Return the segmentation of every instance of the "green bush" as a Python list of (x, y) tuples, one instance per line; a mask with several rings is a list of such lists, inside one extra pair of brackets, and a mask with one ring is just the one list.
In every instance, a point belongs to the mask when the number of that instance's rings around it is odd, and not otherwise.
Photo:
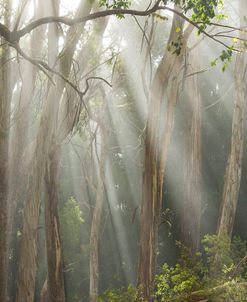
[[(185, 247), (179, 242), (177, 244), (180, 251), (180, 255), (177, 263), (174, 268), (165, 263), (161, 268), (161, 272), (155, 276), (155, 281), (154, 302), (187, 302), (204, 300), (218, 302), (247, 302), (247, 273), (246, 266), (241, 261), (247, 253), (246, 248), (246, 243), (238, 237), (233, 238), (232, 243), (227, 235), (219, 237), (215, 235), (206, 235), (202, 241), (203, 249), (202, 253), (192, 254), (189, 248)], [(131, 285), (126, 290), (125, 288), (108, 290), (100, 297), (99, 302), (135, 302), (138, 294), (138, 289)]]
[(133, 285), (129, 285), (127, 289), (123, 288), (125, 287), (118, 289), (110, 289), (105, 292), (99, 299), (98, 301), (101, 302), (133, 302), (136, 300), (137, 296), (137, 289)]

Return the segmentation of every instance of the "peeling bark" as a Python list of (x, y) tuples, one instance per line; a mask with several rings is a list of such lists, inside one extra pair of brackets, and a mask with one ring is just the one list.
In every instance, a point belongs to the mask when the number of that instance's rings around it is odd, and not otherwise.
[[(183, 58), (183, 49), (178, 56), (168, 51), (166, 51), (154, 77), (151, 89), (151, 93), (146, 133), (143, 180), (142, 203), (140, 231), (140, 249), (139, 256), (138, 283), (140, 294), (139, 298), (146, 302), (152, 301), (152, 294), (153, 290), (156, 260), (156, 248), (158, 233), (158, 224), (159, 226), (163, 197), (163, 192), (164, 176), (169, 146), (173, 129), (174, 117), (174, 111), (178, 97), (179, 75), (182, 66)], [(178, 35), (176, 32), (176, 27), (183, 28), (183, 22), (180, 17), (174, 16), (171, 32), (168, 44), (178, 39)], [(162, 118), (160, 114), (165, 93), (167, 97), (167, 108), (164, 133), (160, 134), (160, 122)]]

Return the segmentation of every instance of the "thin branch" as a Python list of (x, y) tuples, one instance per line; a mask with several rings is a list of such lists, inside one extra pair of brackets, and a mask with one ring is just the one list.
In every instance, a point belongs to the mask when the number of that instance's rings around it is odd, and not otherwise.
[(214, 22), (210, 22), (209, 25), (213, 25), (217, 27), (228, 28), (233, 30), (245, 32), (247, 33), (247, 29), (246, 31), (247, 26), (241, 27), (236, 27), (229, 25), (216, 23)]
[(86, 87), (84, 91), (82, 91), (72, 82), (61, 73), (53, 69), (46, 63), (41, 60), (34, 59), (30, 57), (22, 51), (22, 50), (17, 43), (16, 45), (12, 45), (20, 55), (25, 59), (40, 69), (52, 82), (55, 86), (55, 84), (52, 78), (47, 72), (48, 71), (53, 74), (57, 75), (59, 77), (76, 91), (80, 97), (83, 97), (87, 92), (89, 88), (89, 80), (96, 79), (101, 80), (107, 84), (108, 86), (112, 87), (112, 86), (108, 81), (103, 78), (99, 77), (90, 77), (86, 78), (85, 83), (86, 81)]
[[(19, 30), (10, 31), (6, 26), (0, 23), (0, 34), (9, 42), (13, 44), (17, 42), (24, 36), (32, 31), (38, 27), (45, 24), (56, 23), (60, 23), (66, 25), (71, 26), (104, 17), (114, 15), (126, 15), (143, 16), (147, 16), (159, 10), (167, 10), (172, 12), (178, 15), (192, 25), (198, 29), (204, 34), (211, 39), (229, 49), (232, 47), (218, 39), (214, 36), (210, 34), (206, 31), (200, 28), (200, 23), (196, 23), (182, 13), (170, 7), (166, 6), (160, 6), (161, 0), (158, 0), (151, 8), (144, 11), (137, 10), (131, 9), (114, 9), (102, 11), (95, 12), (83, 17), (76, 18), (72, 19), (64, 16), (51, 16), (38, 19), (30, 23), (21, 29)], [(218, 27), (221, 27), (244, 31), (244, 28), (239, 28), (235, 27), (211, 22), (209, 25), (214, 25)], [(234, 49), (232, 50), (238, 51), (238, 49)]]
[[(159, 5), (161, 1), (162, 0), (158, 0), (150, 9), (143, 11), (136, 10), (130, 9), (114, 9), (96, 12), (83, 17), (76, 18), (72, 19), (64, 16), (59, 16), (57, 17), (53, 16), (41, 18), (30, 23), (20, 30), (19, 30), (15, 32), (16, 38), (18, 40), (25, 35), (29, 33), (35, 29), (36, 28), (42, 25), (52, 23), (61, 23), (65, 25), (72, 26), (80, 23), (84, 23), (88, 21), (93, 20), (104, 17), (114, 15), (130, 15), (143, 16), (147, 16), (158, 10), (159, 10)], [(0, 31), (1, 33), (1, 28)]]
[[(193, 21), (182, 13), (174, 9), (167, 6), (161, 6), (163, 7), (159, 7), (159, 9), (167, 10), (172, 12), (175, 14), (176, 14), (182, 18), (186, 21), (191, 24), (196, 28), (201, 31), (204, 35), (218, 43), (224, 46), (225, 48), (233, 50), (237, 52), (239, 52), (239, 50), (235, 48), (231, 48), (233, 47), (229, 45), (218, 39), (214, 37), (215, 36), (210, 34), (206, 31), (201, 29), (200, 24)], [(217, 23), (212, 23), (212, 25), (216, 25), (217, 27)]]

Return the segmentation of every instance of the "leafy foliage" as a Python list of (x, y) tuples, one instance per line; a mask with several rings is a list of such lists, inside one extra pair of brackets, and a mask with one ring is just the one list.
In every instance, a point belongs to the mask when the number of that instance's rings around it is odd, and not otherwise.
[(101, 302), (129, 302), (136, 301), (137, 295), (137, 290), (135, 286), (129, 285), (127, 289), (123, 288), (117, 289), (110, 289), (105, 292), (99, 299), (98, 301)]
[(197, 298), (204, 299), (209, 299), (213, 298), (213, 301), (221, 302), (226, 301), (233, 301), (240, 302), (244, 301), (247, 293), (246, 280), (246, 269), (242, 268), (236, 272), (237, 265), (246, 253), (246, 243), (237, 237), (231, 242), (227, 234), (220, 237), (213, 235), (206, 235), (202, 241), (204, 249), (203, 254), (197, 253), (192, 256), (189, 249), (183, 246), (179, 242), (180, 253), (180, 259), (174, 268), (167, 265), (163, 265), (161, 273), (156, 276), (156, 284), (155, 301), (185, 301), (198, 301)]
[(61, 227), (62, 240), (64, 240), (70, 247), (70, 249), (75, 249), (78, 245), (80, 242), (80, 232), (81, 226), (84, 221), (82, 217), (82, 213), (80, 209), (76, 200), (72, 197), (65, 203), (63, 207), (60, 215)]
[(223, 1), (221, 0), (174, 0), (175, 4), (180, 5), (185, 13), (191, 11), (192, 13), (191, 19), (196, 23), (201, 24), (200, 26), (199, 33), (206, 28), (206, 26), (210, 24), (211, 20), (218, 14), (216, 12), (218, 7), (222, 7), (223, 5)]
[[(99, 0), (99, 5), (102, 6), (106, 7), (108, 9), (126, 9), (130, 7), (131, 1), (127, 0)], [(122, 18), (124, 18), (125, 17), (121, 14), (118, 14), (117, 17), (121, 19)]]
[[(247, 279), (246, 268), (242, 267), (236, 271), (240, 261), (246, 254), (246, 242), (243, 242), (239, 237), (235, 237), (232, 242), (226, 234), (220, 237), (213, 235), (206, 235), (202, 241), (204, 249), (202, 253), (199, 252), (192, 256), (190, 249), (178, 242), (177, 244), (180, 250), (180, 257), (174, 268), (166, 264), (162, 265), (161, 271), (155, 278), (155, 283), (154, 302), (165, 302), (169, 301), (178, 302), (187, 302), (205, 300), (219, 302), (227, 301), (236, 302), (242, 302), (246, 301), (247, 290), (246, 279)], [(126, 289), (123, 288), (114, 290), (107, 290), (99, 300), (99, 302), (135, 302), (139, 290), (132, 286), (130, 286)]]

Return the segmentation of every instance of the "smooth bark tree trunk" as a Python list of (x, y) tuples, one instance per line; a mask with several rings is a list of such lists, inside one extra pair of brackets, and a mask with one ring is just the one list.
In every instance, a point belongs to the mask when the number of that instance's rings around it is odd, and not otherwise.
[[(60, 228), (58, 212), (59, 192), (58, 193), (59, 165), (59, 155), (58, 151), (56, 147), (53, 142), (53, 149), (49, 152), (49, 157), (46, 164), (45, 179), (45, 187), (46, 191), (45, 198), (45, 216), (46, 238), (47, 259), (48, 275), (48, 301), (57, 302), (64, 302), (65, 300), (64, 278), (63, 273), (63, 262), (62, 249), (60, 235)], [(56, 141), (55, 136), (53, 141)]]
[(100, 125), (101, 137), (101, 149), (98, 167), (97, 186), (95, 207), (94, 207), (91, 227), (90, 238), (90, 289), (89, 296), (90, 302), (98, 302), (99, 276), (99, 246), (100, 242), (101, 222), (101, 218), (103, 207), (104, 200), (105, 196), (104, 194), (105, 190), (104, 191), (105, 185), (105, 178), (106, 156), (106, 148), (105, 143), (106, 137), (105, 132), (104, 125)]
[[(8, 205), (9, 183), (8, 179), (9, 175), (8, 171), (9, 159), (9, 141), (10, 121), (11, 99), (12, 84), (11, 65), (9, 61), (10, 55), (10, 50), (9, 46), (3, 38), (0, 39), (1, 44), (0, 69), (0, 301), (4, 302), (8, 301), (7, 293), (8, 275), (8, 219), (9, 221), (8, 212)], [(8, 1), (6, 4), (3, 19), (4, 24), (9, 28), (10, 22), (10, 17), (9, 12), (11, 8), (12, 2)]]
[[(58, 189), (59, 173), (60, 145), (57, 144), (57, 131), (58, 113), (60, 101), (60, 97), (56, 98), (55, 94), (53, 102), (58, 104), (54, 104), (53, 111), (54, 116), (51, 130), (52, 134), (45, 164), (44, 178), (45, 182), (45, 221), (46, 239), (47, 265), (48, 275), (47, 279), (48, 301), (55, 302), (65, 302), (65, 294), (63, 270), (63, 263), (62, 248), (60, 236), (60, 226), (58, 213), (59, 193)], [(58, 27), (53, 25), (49, 27), (48, 57), (49, 65), (52, 66), (56, 61), (58, 50)], [(55, 15), (58, 15), (59, 5), (59, 1), (53, 2)], [(72, 50), (71, 56), (73, 56), (73, 48)], [(64, 61), (64, 65), (69, 62)], [(62, 89), (63, 85), (64, 84), (60, 83)], [(68, 70), (71, 68), (68, 65)]]
[(196, 73), (199, 69), (198, 59), (199, 61), (197, 50), (196, 53), (189, 53), (189, 66), (192, 66), (193, 61), (193, 68), (188, 67), (188, 73), (191, 74), (195, 73), (195, 74), (187, 78), (185, 84), (185, 97), (188, 101), (186, 106), (189, 113), (187, 117), (187, 132), (185, 162), (185, 174), (184, 207), (181, 222), (181, 242), (191, 249), (192, 255), (200, 248), (200, 233), (201, 211), (201, 192), (202, 194), (201, 166), (201, 96), (198, 84), (198, 76)]
[[(5, 302), (7, 301), (7, 277), (8, 279), (7, 268), (8, 257), (7, 250), (7, 238), (8, 230), (7, 232), (8, 222), (8, 204), (7, 206), (8, 190), (9, 185), (8, 182), (8, 160), (9, 162), (8, 153), (9, 142), (10, 112), (10, 101), (9, 72), (9, 64), (7, 63), (9, 56), (9, 48), (7, 44), (1, 48), (2, 53), (0, 60), (1, 69), (0, 70), (0, 155), (1, 153), (0, 160), (0, 301)], [(1, 44), (5, 42), (2, 40)]]
[[(53, 142), (53, 136), (57, 121), (59, 105), (65, 84), (60, 78), (55, 77), (57, 84), (55, 88), (51, 86), (48, 89), (48, 94), (44, 105), (39, 127), (35, 145), (35, 149), (29, 174), (28, 181), (27, 198), (24, 210), (23, 225), (21, 241), (21, 247), (18, 274), (16, 302), (32, 302), (34, 298), (35, 281), (37, 266), (37, 232), (39, 216), (40, 205), (41, 189), (47, 157), (49, 153), (49, 149)], [(77, 30), (77, 28), (71, 27), (68, 32), (66, 41), (65, 50), (61, 57), (60, 70), (66, 79), (69, 77), (74, 51), (79, 38), (82, 32)], [(91, 10), (93, 2), (81, 2), (77, 15), (88, 14)], [(51, 47), (52, 53), (49, 53), (50, 57), (56, 50), (58, 45), (57, 41), (58, 35), (49, 40), (56, 48)], [(54, 55), (54, 61), (56, 56)]]
[[(173, 129), (174, 117), (174, 111), (178, 98), (179, 74), (182, 68), (183, 56), (183, 49), (181, 49), (180, 55), (172, 54), (172, 52), (166, 51), (154, 77), (151, 89), (148, 118), (146, 132), (144, 162), (142, 204), (140, 228), (140, 245), (138, 274), (139, 300), (147, 302), (152, 301), (152, 294), (153, 290), (156, 261), (156, 248), (158, 233), (158, 227), (160, 220), (160, 216), (163, 198), (163, 193), (164, 175), (169, 145)], [(172, 41), (176, 41), (181, 34), (176, 33), (176, 28), (180, 28), (182, 33), (184, 23), (178, 16), (174, 16), (171, 32), (168, 44), (169, 46)], [(160, 115), (165, 92), (167, 97), (167, 109), (165, 119), (165, 129), (160, 134), (160, 123), (162, 116)]]
[[(247, 90), (246, 85), (247, 79), (246, 70), (247, 64), (245, 52), (239, 52), (236, 57), (236, 62), (234, 74), (235, 82), (235, 99), (233, 116), (232, 127), (231, 145), (226, 168), (224, 182), (223, 193), (218, 223), (218, 228), (217, 232), (219, 236), (226, 234), (231, 237), (233, 229), (237, 206), (242, 172), (242, 164), (244, 141), (244, 129), (246, 114), (246, 104)], [(243, 13), (247, 11), (247, 3), (243, 0), (239, 0), (239, 12), (241, 20), (240, 26), (245, 26), (245, 23)], [(240, 31), (240, 39), (246, 39), (246, 33)]]
[[(27, 198), (24, 210), (23, 226), (21, 240), (17, 288), (16, 302), (26, 301), (28, 302), (32, 302), (34, 298), (36, 271), (37, 269), (37, 231), (41, 200), (41, 192), (42, 188), (45, 165), (49, 148), (52, 143), (54, 129), (56, 122), (56, 118), (59, 106), (59, 98), (56, 103), (56, 92), (48, 84), (48, 96), (46, 100), (38, 131), (35, 149), (32, 160), (32, 164), (28, 178), (28, 186)], [(49, 25), (48, 38), (48, 64), (54, 64), (58, 51), (58, 38), (57, 25)], [(56, 14), (55, 4), (51, 2), (48, 5), (48, 10)]]
[[(13, 295), (16, 279), (16, 260), (17, 251), (14, 247), (17, 241), (16, 231), (17, 227), (16, 223), (17, 209), (23, 207), (23, 198), (27, 184), (27, 180), (29, 159), (27, 156), (28, 151), (32, 148), (28, 145), (29, 131), (30, 109), (35, 91), (35, 85), (37, 73), (38, 70), (29, 62), (25, 61), (19, 62), (20, 73), (16, 75), (21, 81), (22, 85), (20, 93), (20, 97), (16, 106), (15, 114), (13, 118), (14, 126), (13, 124), (12, 135), (10, 143), (9, 181), (11, 188), (8, 195), (8, 214), (9, 218), (8, 225), (8, 253), (12, 253), (12, 257), (9, 260), (8, 270), (9, 278), (8, 290), (10, 299), (14, 299)], [(32, 34), (30, 41), (31, 57), (39, 57), (42, 50), (43, 40), (35, 30)], [(36, 18), (44, 17), (44, 2), (38, 2)]]

